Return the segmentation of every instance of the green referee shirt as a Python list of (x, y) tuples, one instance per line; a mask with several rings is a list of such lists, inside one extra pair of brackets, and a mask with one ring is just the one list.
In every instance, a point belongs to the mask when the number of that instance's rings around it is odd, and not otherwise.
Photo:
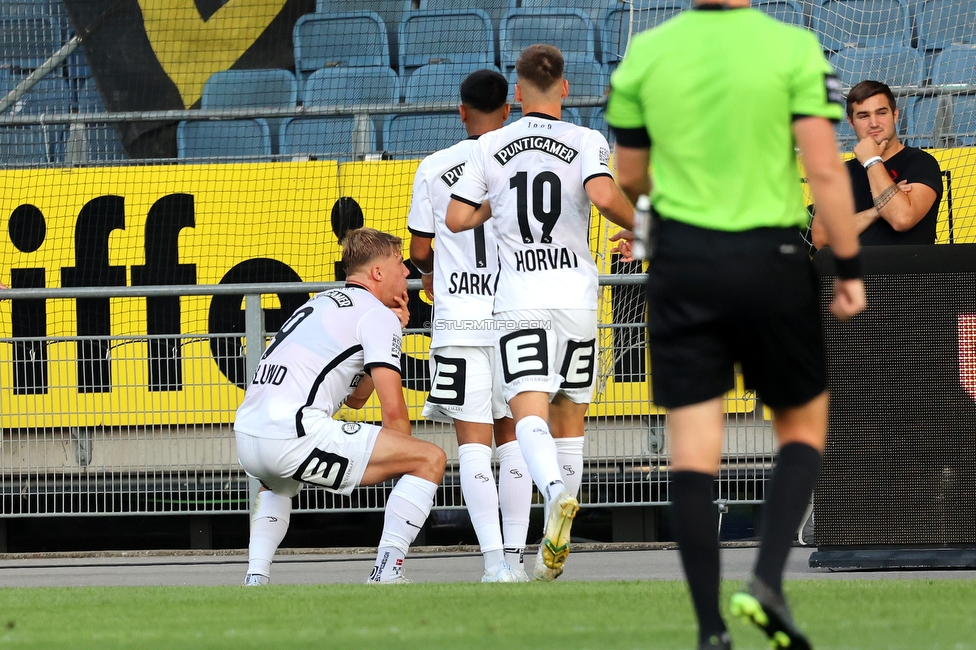
[(816, 115), (836, 121), (844, 117), (840, 87), (814, 33), (779, 22), (752, 8), (720, 9), (718, 5), (705, 5), (712, 8), (684, 11), (665, 23), (633, 38), (625, 57), (612, 76), (609, 102), (605, 117), (621, 145), (638, 148), (651, 147), (652, 203), (661, 217), (713, 230), (740, 231), (756, 228), (805, 226), (808, 218), (802, 194), (791, 127), (793, 119)]

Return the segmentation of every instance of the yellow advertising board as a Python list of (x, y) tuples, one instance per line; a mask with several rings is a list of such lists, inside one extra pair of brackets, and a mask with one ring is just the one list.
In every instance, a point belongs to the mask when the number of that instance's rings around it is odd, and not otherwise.
[[(419, 160), (339, 163), (327, 161), (0, 171), (0, 214), (5, 215), (5, 236), (0, 238), (0, 281), (19, 287), (129, 286), (335, 280), (339, 234), (361, 224), (400, 234), (409, 243), (406, 226), (413, 176)], [(0, 338), (28, 341), (0, 346), (0, 428), (230, 423), (243, 394), (243, 307), (240, 297), (185, 296), (177, 298), (64, 299), (0, 301)], [(601, 332), (601, 382), (590, 415), (615, 417), (657, 413), (649, 398), (647, 353), (640, 347), (622, 367), (617, 330), (608, 327)], [(933, 152), (953, 178), (953, 241), (976, 241), (974, 185), (958, 181), (972, 177), (971, 149)], [(413, 417), (420, 418), (428, 337), (414, 334), (406, 342), (405, 386)], [(620, 323), (622, 305), (631, 311), (625, 322), (643, 322), (639, 288), (624, 289), (604, 287), (600, 313), (603, 324)], [(266, 329), (274, 331), (307, 295), (264, 295)], [(613, 272), (606, 239), (615, 228), (595, 218), (590, 237), (602, 273)], [(755, 409), (755, 399), (740, 386), (726, 398), (728, 411), (745, 412)], [(412, 304), (416, 326), (429, 319), (429, 307), (416, 296)], [(112, 337), (103, 347), (58, 338), (75, 336)], [(948, 241), (948, 204), (944, 199), (939, 228), (939, 241)]]

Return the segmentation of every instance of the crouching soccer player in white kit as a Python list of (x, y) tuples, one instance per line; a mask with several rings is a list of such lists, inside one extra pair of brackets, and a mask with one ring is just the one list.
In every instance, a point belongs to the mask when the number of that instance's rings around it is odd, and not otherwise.
[[(367, 227), (349, 231), (341, 243), (347, 286), (319, 293), (286, 320), (268, 347), (237, 412), (235, 427), (239, 460), (247, 473), (263, 483), (251, 513), (249, 563), (244, 586), (268, 584), (272, 559), (288, 528), (292, 500), (305, 483), (347, 496), (358, 486), (374, 485), (395, 477), (401, 477), (389, 495), (376, 563), (367, 582), (378, 583), (410, 582), (402, 574), (403, 557), (427, 518), (447, 460), (438, 446), (413, 438), (401, 386), (401, 336), (409, 315), (406, 308), (406, 278), (409, 271), (403, 263), (400, 238)], [(353, 408), (361, 408), (375, 388), (380, 403), (383, 427), (332, 419), (343, 402)]]
[[(503, 399), (495, 358), (495, 335), (492, 325), (494, 292), (498, 269), (497, 246), (491, 222), (468, 232), (454, 235), (444, 224), (452, 187), (460, 178), (469, 155), (482, 134), (502, 127), (508, 116), (508, 82), (498, 71), (480, 70), (467, 76), (460, 86), (460, 116), (470, 137), (424, 159), (416, 171), (408, 228), (412, 236), (410, 246), (411, 261), (423, 272), (425, 289), (432, 283), (434, 311), (431, 340), (432, 386), (422, 415), (431, 420), (454, 422), (459, 445), (459, 469), (462, 493), (485, 560), (484, 582), (528, 581), (523, 562), (533, 487), (515, 433), (511, 413)], [(499, 479), (497, 489), (491, 464), (493, 431), (499, 462)], [(436, 256), (431, 245), (436, 236)], [(501, 506), (502, 526), (498, 525)]]
[[(470, 156), (461, 179), (452, 189), (446, 224), (454, 233), (473, 228), (492, 218), (499, 244), (499, 277), (494, 307), (504, 394), (516, 420), (516, 434), (532, 478), (545, 497), (547, 508), (546, 528), (533, 576), (542, 581), (559, 577), (569, 550), (571, 522), (575, 515), (583, 465), (584, 416), (592, 396), (596, 373), (597, 297), (598, 272), (589, 249), (591, 202), (613, 223), (630, 230), (634, 210), (615, 184), (609, 166), (609, 145), (599, 132), (560, 121), (561, 103), (570, 91), (563, 74), (563, 57), (555, 46), (538, 44), (524, 49), (516, 63), (517, 81), (515, 98), (522, 103), (524, 117), (515, 123), (482, 136)], [(490, 213), (480, 207), (485, 201), (491, 206)]]

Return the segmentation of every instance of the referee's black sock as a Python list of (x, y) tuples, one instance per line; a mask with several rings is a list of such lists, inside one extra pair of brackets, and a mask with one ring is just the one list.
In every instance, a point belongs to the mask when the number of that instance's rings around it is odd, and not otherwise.
[(712, 497), (714, 475), (690, 471), (678, 471), (671, 474), (671, 529), (677, 543), (699, 624), (699, 637), (702, 642), (714, 635), (721, 635), (726, 629), (719, 607), (720, 561), (719, 555), (717, 510)]
[(771, 478), (767, 484), (761, 520), (761, 543), (754, 574), (777, 593), (781, 593), (784, 567), (798, 529), (808, 506), (817, 478), (821, 456), (817, 449), (802, 443), (793, 443), (782, 446)]

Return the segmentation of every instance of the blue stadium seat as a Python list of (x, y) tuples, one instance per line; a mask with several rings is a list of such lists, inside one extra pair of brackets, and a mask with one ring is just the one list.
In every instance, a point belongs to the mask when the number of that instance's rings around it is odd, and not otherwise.
[(7, 67), (26, 72), (35, 69), (63, 46), (66, 40), (66, 31), (51, 17), (17, 17), (5, 15), (0, 17), (0, 66)]
[(401, 71), (410, 71), (424, 65), (435, 63), (448, 63), (476, 65), (482, 67), (494, 67), (495, 49), (492, 24), (487, 13), (477, 9), (463, 10), (423, 11), (411, 12), (399, 26), (399, 52), (398, 59)]
[[(240, 108), (293, 107), (297, 105), (298, 85), (295, 77), (290, 71), (282, 69), (253, 69), (249, 70), (228, 70), (215, 73), (209, 77), (205, 84), (201, 100), (201, 108), (207, 109), (220, 108)], [(282, 120), (281, 118), (266, 118), (272, 135), (272, 152), (277, 152), (278, 146), (277, 138)]]
[(500, 59), (503, 72), (507, 72), (513, 68), (520, 53), (526, 46), (538, 43), (549, 43), (559, 48), (567, 61), (576, 60), (598, 61), (596, 50), (595, 31), (592, 21), (582, 10), (574, 9), (553, 8), (543, 10), (520, 10), (510, 11), (503, 19), (499, 29)]
[(487, 67), (494, 70), (494, 66), (486, 66), (481, 64), (443, 63), (426, 65), (419, 68), (404, 82), (404, 101), (408, 103), (441, 102), (447, 101), (454, 102), (460, 102), (459, 88), (461, 83), (470, 73)]
[[(125, 160), (128, 156), (122, 145), (117, 127), (109, 123), (89, 124), (85, 126), (85, 138), (87, 142), (88, 156), (90, 160), (100, 161)], [(94, 79), (89, 79), (78, 88), (78, 113), (89, 113), (94, 114), (106, 112), (102, 98), (96, 87)]]
[(955, 84), (976, 84), (976, 45), (951, 45), (938, 54), (934, 61), (931, 80), (932, 85)]
[(976, 145), (976, 97), (967, 95), (952, 95), (939, 97), (924, 97), (916, 100), (909, 113), (909, 125), (906, 144), (921, 147), (942, 147), (963, 146), (970, 147)]
[(400, 98), (399, 77), (390, 67), (378, 66), (374, 67), (342, 68), (322, 68), (311, 74), (305, 84), (303, 99), (304, 105), (369, 104), (398, 103)]
[(26, 127), (0, 127), (0, 158), (6, 166), (37, 166), (51, 163), (49, 135), (42, 127), (34, 126)]
[(421, 158), (434, 151), (448, 147), (467, 137), (466, 131), (457, 113), (422, 114), (401, 114), (388, 116), (384, 123), (382, 135), (382, 146), (389, 156), (396, 159)]
[(550, 0), (509, 0), (508, 8), (512, 10), (523, 9), (548, 9), (556, 6), (583, 10), (590, 17), (594, 24), (598, 23), (609, 10), (627, 6), (620, 0), (558, 0), (554, 2)]
[[(313, 159), (323, 159), (345, 161), (353, 160), (355, 120), (354, 116), (329, 116), (325, 117), (304, 117), (287, 119), (283, 124), (280, 139), (280, 151), (283, 156), (301, 156)], [(374, 151), (376, 147), (375, 130), (371, 127), (367, 132), (364, 144), (367, 151)]]
[[(586, 122), (581, 115), (579, 109), (572, 107), (563, 107), (561, 117), (563, 121), (580, 126), (586, 126)], [(504, 124), (508, 125), (522, 118), (523, 116), (521, 105), (513, 104), (511, 110), (509, 117)]]
[[(607, 11), (601, 22), (601, 42), (603, 63), (615, 66), (623, 58), (630, 31), (630, 10), (625, 4)], [(680, 0), (636, 0), (634, 8), (633, 34), (635, 34), (658, 25), (687, 8), (688, 4)]]
[(445, 10), (478, 9), (485, 12), (489, 17), (494, 26), (499, 24), (504, 15), (510, 10), (510, 0), (419, 0), (418, 10)]
[(215, 73), (209, 77), (205, 84), (201, 100), (201, 108), (258, 107), (283, 107), (296, 106), (298, 95), (298, 85), (294, 75), (289, 70), (279, 69), (251, 69), (249, 70), (226, 70)]
[(916, 14), (916, 20), (918, 36), (918, 48), (926, 50), (940, 50), (954, 44), (976, 43), (976, 3), (972, 0), (927, 0), (920, 5)]
[(840, 81), (847, 86), (852, 86), (866, 79), (872, 79), (884, 82), (890, 86), (898, 86), (921, 85), (925, 75), (923, 58), (916, 49), (902, 46), (883, 46), (877, 47), (844, 49), (831, 56), (830, 60)]
[(207, 158), (199, 162), (225, 162), (214, 158), (227, 158), (246, 159), (251, 162), (260, 161), (270, 161), (272, 155), (271, 132), (267, 121), (263, 119), (239, 119), (235, 120), (212, 120), (180, 121), (177, 130), (178, 158), (184, 159)]
[(841, 152), (847, 152), (852, 151), (858, 140), (850, 124), (847, 120), (846, 116), (835, 125), (835, 130), (838, 146)]
[(384, 21), (378, 14), (369, 12), (351, 12), (331, 15), (308, 14), (298, 19), (293, 30), (293, 38), (296, 71), (304, 76), (319, 68), (343, 66), (357, 67), (368, 66), (381, 66), (390, 67), (390, 56), (389, 39)]
[(602, 107), (598, 107), (594, 112), (589, 121), (589, 128), (596, 130), (603, 134), (607, 141), (612, 145), (615, 141), (613, 133), (609, 126), (605, 120), (605, 109)]
[(754, 0), (752, 6), (757, 9), (778, 20), (785, 23), (801, 27), (807, 27), (806, 19), (804, 15), (803, 7), (799, 3), (792, 0)]
[(820, 37), (823, 49), (835, 52), (845, 48), (856, 47), (897, 46), (910, 46), (912, 34), (910, 12), (905, 0), (822, 0), (814, 9), (813, 20), (813, 29)]

